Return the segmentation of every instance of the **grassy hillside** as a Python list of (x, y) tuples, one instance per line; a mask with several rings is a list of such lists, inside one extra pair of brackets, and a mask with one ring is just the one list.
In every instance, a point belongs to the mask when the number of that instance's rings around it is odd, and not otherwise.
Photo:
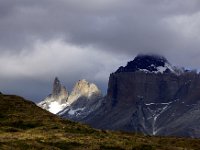
[(174, 150), (191, 149), (200, 150), (200, 140), (196, 139), (189, 139), (170, 137), (172, 138), (157, 137), (153, 137), (120, 132), (112, 132), (108, 131), (96, 130), (84, 125), (66, 120), (63, 120), (56, 116), (38, 107), (33, 103), (26, 100), (20, 97), (11, 95), (4, 95), (0, 94), (0, 149), (4, 150), (15, 149), (15, 150), (22, 149), (26, 150), (29, 149), (33, 150), (36, 149), (45, 149), (54, 150), (65, 149), (63, 150), (72, 149), (93, 149), (97, 150), (99, 149), (108, 150), (115, 149), (122, 150), (120, 149), (141, 150), (158, 150), (156, 149), (165, 150)]

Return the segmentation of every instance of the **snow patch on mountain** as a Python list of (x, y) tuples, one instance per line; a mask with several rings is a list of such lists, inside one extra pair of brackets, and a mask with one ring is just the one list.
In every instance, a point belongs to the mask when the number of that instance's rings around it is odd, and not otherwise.
[(177, 99), (173, 101), (169, 101), (168, 103), (146, 103), (145, 106), (147, 106), (148, 109), (151, 110), (152, 114), (151, 115), (148, 119), (149, 121), (149, 119), (153, 119), (152, 124), (152, 135), (156, 135), (159, 131), (161, 129), (157, 128), (156, 122), (157, 124), (157, 119), (166, 111), (171, 107), (171, 104), (175, 103), (180, 100), (178, 99)]
[(62, 110), (67, 106), (67, 103), (65, 104), (66, 103), (62, 104), (57, 103), (59, 102), (54, 101), (49, 104), (49, 108), (48, 111), (50, 111), (52, 113), (56, 114)]
[(148, 73), (159, 73), (163, 74), (163, 73), (168, 71), (166, 70), (168, 70), (173, 73), (177, 73), (176, 72), (172, 66), (170, 64), (166, 63), (165, 64), (164, 66), (157, 66), (157, 67), (152, 64), (151, 67), (152, 67), (156, 70), (154, 71), (150, 71), (146, 69), (139, 69), (139, 71), (142, 71)]
[(68, 114), (71, 115), (76, 115), (74, 114), (78, 115), (79, 114), (75, 114), (79, 111), (83, 111), (85, 108), (86, 107), (82, 108), (72, 109), (69, 110)]

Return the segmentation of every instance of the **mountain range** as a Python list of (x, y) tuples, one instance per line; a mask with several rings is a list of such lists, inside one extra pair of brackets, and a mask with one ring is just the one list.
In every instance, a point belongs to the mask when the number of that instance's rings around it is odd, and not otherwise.
[(71, 93), (67, 94), (69, 93), (66, 89), (61, 83), (57, 77), (56, 77), (53, 84), (53, 90), (51, 94), (45, 98), (42, 102), (38, 103), (38, 106), (51, 112), (72, 120), (78, 120), (85, 117), (89, 114), (97, 109), (101, 104), (102, 99), (103, 101), (103, 97), (100, 90), (99, 89), (96, 85), (85, 80), (79, 80), (75, 85)]
[(110, 74), (107, 93), (104, 97), (97, 86), (88, 82), (85, 80), (81, 80), (75, 84), (73, 91), (69, 94), (56, 77), (53, 86), (53, 92), (43, 101), (37, 105), (64, 118), (88, 124), (95, 128), (143, 133), (147, 135), (179, 136), (199, 138), (200, 136), (200, 85), (200, 76), (197, 72), (188, 70), (171, 65), (167, 59), (162, 56), (154, 55), (138, 55), (124, 67), (122, 66), (113, 73)]

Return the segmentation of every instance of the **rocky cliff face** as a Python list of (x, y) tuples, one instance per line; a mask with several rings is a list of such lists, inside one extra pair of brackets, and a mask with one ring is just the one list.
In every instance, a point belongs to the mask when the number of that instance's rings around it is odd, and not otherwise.
[(172, 66), (170, 64), (165, 58), (157, 56), (147, 55), (140, 55), (130, 62), (125, 67), (121, 67), (114, 73), (110, 75), (107, 95), (100, 108), (89, 116), (87, 118), (85, 122), (90, 124), (94, 127), (98, 128), (136, 132), (141, 132), (150, 135), (172, 135), (181, 136), (200, 137), (200, 127), (199, 129), (200, 121), (200, 75), (195, 72), (186, 71)]
[(112, 106), (128, 104), (134, 104), (138, 98), (139, 97), (143, 97), (146, 103), (165, 103), (178, 99), (183, 99), (185, 103), (191, 104), (195, 102), (198, 100), (198, 96), (194, 98), (194, 95), (198, 95), (200, 86), (200, 79), (198, 74), (194, 73), (182, 73), (184, 74), (178, 76), (174, 74), (170, 73), (163, 74), (159, 74), (139, 72), (133, 72), (131, 73), (121, 73), (111, 74), (110, 77), (109, 83), (108, 94), (107, 95), (108, 99), (112, 99)]

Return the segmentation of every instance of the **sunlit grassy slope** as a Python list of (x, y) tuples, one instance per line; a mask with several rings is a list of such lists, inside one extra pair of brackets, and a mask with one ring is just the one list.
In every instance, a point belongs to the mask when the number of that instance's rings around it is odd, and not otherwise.
[(170, 137), (153, 137), (135, 134), (119, 132), (115, 132), (99, 130), (93, 129), (88, 126), (62, 119), (38, 107), (32, 102), (25, 100), (20, 97), (12, 95), (4, 95), (0, 94), (0, 150), (7, 150), (11, 149), (18, 150), (25, 149), (23, 150), (45, 149), (54, 150), (65, 149), (63, 150), (72, 149), (92, 149), (96, 150), (101, 149), (118, 150), (122, 149), (139, 150), (158, 150), (156, 149), (165, 150), (174, 150), (189, 149), (193, 149), (200, 150), (200, 140), (196, 139), (189, 139)]

